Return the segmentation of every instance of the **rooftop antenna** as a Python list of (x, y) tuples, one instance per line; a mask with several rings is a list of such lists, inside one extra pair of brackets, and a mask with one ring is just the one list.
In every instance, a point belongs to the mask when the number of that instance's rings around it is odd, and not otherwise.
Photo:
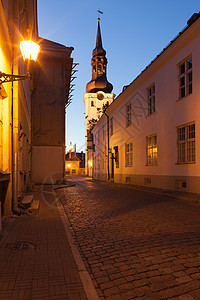
[(103, 11), (100, 10), (100, 8), (97, 10), (98, 14), (98, 21), (100, 21), (100, 14), (103, 14)]

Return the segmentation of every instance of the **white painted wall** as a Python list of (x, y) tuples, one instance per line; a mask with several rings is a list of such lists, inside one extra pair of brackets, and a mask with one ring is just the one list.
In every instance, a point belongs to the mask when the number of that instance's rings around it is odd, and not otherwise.
[[(107, 110), (110, 118), (113, 117), (114, 124), (114, 133), (110, 138), (110, 147), (113, 152), (113, 147), (118, 145), (119, 149), (119, 169), (115, 168), (115, 181), (121, 182), (125, 182), (125, 177), (130, 175), (134, 178), (138, 177), (152, 176), (158, 182), (153, 186), (159, 186), (159, 181), (166, 180), (171, 181), (171, 187), (176, 185), (172, 182), (177, 178), (192, 178), (189, 191), (200, 190), (197, 186), (196, 179), (200, 180), (200, 83), (200, 20), (198, 20), (192, 25), (142, 73), (134, 81), (124, 92), (117, 97), (113, 103)], [(196, 164), (177, 164), (177, 127), (189, 123), (195, 121)], [(178, 71), (178, 65), (189, 56), (192, 56), (193, 65), (192, 69), (193, 75), (193, 93), (179, 100)], [(157, 133), (158, 151), (158, 166), (146, 166), (146, 137)], [(106, 117), (102, 117), (98, 124), (95, 127), (93, 131), (95, 137), (95, 141), (99, 140), (94, 156), (96, 157), (95, 162), (100, 153), (99, 148), (104, 148), (107, 141), (107, 137), (105, 142), (100, 138), (103, 124), (106, 128)], [(156, 113), (147, 117), (147, 89), (153, 82), (155, 85)], [(125, 142), (133, 142), (133, 167), (125, 167)], [(132, 109), (132, 125), (126, 129), (125, 106), (131, 101)], [(94, 177), (98, 179), (105, 177), (106, 169), (98, 169), (97, 164), (94, 168)], [(166, 188), (170, 185), (162, 183), (161, 187)]]

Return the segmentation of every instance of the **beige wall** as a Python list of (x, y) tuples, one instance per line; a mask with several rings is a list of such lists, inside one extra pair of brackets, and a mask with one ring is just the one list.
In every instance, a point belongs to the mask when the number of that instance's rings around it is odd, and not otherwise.
[(62, 171), (63, 163), (63, 152), (61, 147), (36, 146), (32, 148), (34, 149), (32, 154), (33, 160), (32, 178), (34, 183), (40, 183), (49, 184), (56, 183), (62, 180), (63, 178), (63, 169)]
[[(12, 208), (16, 210), (19, 197), (23, 196), (29, 182), (30, 169), (31, 121), (31, 94), (29, 80), (24, 80), (19, 82), (6, 82), (1, 85), (0, 98), (0, 119), (1, 125), (0, 142), (1, 146), (0, 155), (0, 168), (3, 173), (0, 177), (0, 197), (4, 204), (4, 214), (8, 215)], [(33, 36), (37, 39), (37, 13), (36, 9), (37, 5), (37, 0), (30, 0), (29, 3), (23, 1), (5, 0), (0, 2), (0, 71), (8, 74), (12, 74), (12, 68), (14, 75), (23, 74), (27, 73), (27, 65), (23, 61), (19, 46), (22, 39), (30, 38)]]
[[(43, 39), (40, 43), (41, 47), (41, 51), (37, 66), (33, 70), (34, 85), (33, 89), (32, 106), (32, 145), (33, 149), (32, 160), (32, 169), (33, 167), (32, 181), (38, 183), (42, 183), (48, 175), (56, 173), (55, 181), (64, 179), (65, 167), (64, 155), (65, 153), (65, 106), (67, 102), (66, 94), (67, 94), (69, 87), (67, 84), (70, 80), (72, 64), (73, 60), (70, 56), (73, 49), (53, 42), (48, 40)], [(41, 173), (41, 168), (37, 165), (40, 159), (40, 163), (44, 162)], [(46, 156), (48, 160), (45, 157), (45, 151), (47, 151)], [(42, 157), (39, 159), (39, 154)]]

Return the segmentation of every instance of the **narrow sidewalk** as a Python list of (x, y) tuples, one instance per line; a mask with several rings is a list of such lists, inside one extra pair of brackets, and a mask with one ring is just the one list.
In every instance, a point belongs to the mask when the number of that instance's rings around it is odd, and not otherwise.
[(35, 192), (34, 199), (40, 199), (40, 208), (38, 216), (30, 213), (16, 217), (6, 219), (3, 230), (0, 234), (0, 299), (4, 300), (9, 299), (17, 300), (21, 299), (25, 300), (32, 299), (52, 299), (87, 300), (87, 298), (71, 248), (66, 235), (66, 230), (58, 209), (54, 200), (54, 195), (50, 193), (46, 194), (44, 198), (40, 192)]
[(96, 182), (100, 182), (98, 183), (103, 184), (117, 187), (121, 188), (125, 188), (143, 192), (154, 194), (167, 197), (173, 198), (181, 200), (188, 201), (200, 204), (200, 194), (189, 192), (187, 192), (183, 190), (168, 190), (159, 188), (155, 188), (147, 186), (141, 186), (129, 184), (116, 183), (111, 181), (102, 181), (90, 178), (92, 179), (89, 180)]

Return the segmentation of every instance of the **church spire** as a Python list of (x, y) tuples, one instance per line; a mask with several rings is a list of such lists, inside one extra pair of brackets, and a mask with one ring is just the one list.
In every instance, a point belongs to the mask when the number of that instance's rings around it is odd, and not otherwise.
[(93, 51), (93, 56), (91, 60), (92, 70), (92, 80), (87, 84), (86, 89), (87, 93), (95, 93), (99, 91), (103, 91), (106, 93), (111, 93), (113, 88), (112, 84), (109, 83), (106, 76), (107, 67), (107, 63), (106, 52), (103, 48), (102, 44), (102, 40), (100, 26), (100, 18), (98, 18), (98, 24), (96, 42), (96, 46), (94, 50)]
[(96, 44), (96, 48), (101, 49), (99, 48), (103, 48), (102, 45), (101, 31), (100, 28), (100, 18), (98, 18), (98, 26), (97, 33)]

